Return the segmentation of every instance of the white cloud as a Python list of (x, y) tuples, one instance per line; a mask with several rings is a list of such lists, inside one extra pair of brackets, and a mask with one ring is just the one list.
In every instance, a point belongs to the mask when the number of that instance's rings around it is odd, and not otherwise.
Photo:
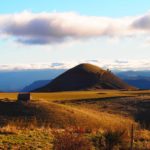
[(47, 63), (28, 64), (21, 64), (11, 65), (7, 64), (3, 65), (0, 65), (0, 70), (2, 71), (15, 70), (38, 69), (68, 69), (73, 67), (81, 63), (90, 63), (96, 65), (105, 69), (118, 70), (124, 71), (127, 70), (149, 70), (150, 72), (150, 61), (148, 60), (86, 60), (84, 61), (79, 61), (65, 62)]
[(67, 40), (74, 39), (80, 39), (100, 37), (106, 36), (111, 38), (113, 37), (117, 39), (119, 37), (131, 36), (140, 35), (144, 31), (150, 30), (150, 13), (146, 13), (145, 15), (132, 17), (115, 18), (96, 16), (86, 16), (71, 12), (69, 13), (56, 13), (58, 12), (47, 13), (45, 12), (41, 13), (21, 12), (23, 13), (13, 14), (0, 15), (0, 34), (8, 38), (12, 37), (18, 42), (25, 44), (51, 44), (63, 42)]
[(137, 30), (146, 31), (150, 31), (150, 12), (149, 12), (145, 14), (137, 17), (132, 24), (132, 27)]

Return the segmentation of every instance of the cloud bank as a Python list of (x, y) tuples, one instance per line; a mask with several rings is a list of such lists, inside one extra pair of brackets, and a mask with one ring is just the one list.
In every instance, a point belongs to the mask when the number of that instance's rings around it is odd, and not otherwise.
[(21, 64), (11, 65), (7, 64), (3, 65), (0, 65), (0, 71), (20, 70), (40, 69), (68, 69), (73, 67), (81, 63), (90, 63), (98, 66), (105, 69), (109, 69), (119, 71), (125, 71), (130, 70), (137, 71), (149, 70), (150, 72), (150, 61), (148, 60), (127, 60), (129, 61), (123, 60), (86, 60), (84, 61), (79, 61), (65, 62), (47, 63), (29, 64)]
[(55, 12), (49, 13), (44, 12), (42, 13), (23, 12), (16, 14), (10, 14), (0, 15), (0, 37), (4, 37), (11, 38), (16, 41), (23, 44), (31, 44), (35, 45), (38, 44), (42, 45), (47, 44), (53, 44), (63, 42), (67, 41), (65, 40), (81, 39), (105, 37), (127, 37), (141, 35), (146, 34), (146, 35), (150, 33), (150, 12), (140, 16), (136, 16), (119, 18), (115, 18), (96, 16), (86, 16), (71, 12), (69, 13), (59, 13)]

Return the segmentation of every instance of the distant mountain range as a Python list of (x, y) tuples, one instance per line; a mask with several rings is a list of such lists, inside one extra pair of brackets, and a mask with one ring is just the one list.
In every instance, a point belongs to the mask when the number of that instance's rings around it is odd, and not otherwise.
[(126, 72), (120, 72), (116, 74), (126, 82), (131, 85), (132, 85), (141, 89), (150, 89), (150, 72), (148, 71), (138, 71), (136, 72), (130, 71)]
[(133, 90), (137, 88), (131, 86), (127, 84), (122, 80), (115, 75), (109, 70), (105, 70), (94, 65), (85, 63), (86, 64), (81, 64), (74, 67), (68, 70), (62, 74), (57, 77), (45, 86), (43, 86), (33, 91), (38, 92), (46, 92), (65, 91), (70, 91), (85, 90), (89, 90), (108, 89), (123, 89), (128, 90), (132, 89)]
[[(33, 90), (40, 87), (45, 85), (51, 80), (55, 78), (62, 73), (63, 73), (67, 70), (61, 69), (46, 69), (44, 70), (23, 70), (13, 71), (15, 70), (9, 71), (0, 71), (0, 91), (8, 92), (21, 91), (29, 91), (30, 88), (31, 89)], [(150, 71), (114, 71), (112, 72), (121, 78), (126, 82), (131, 85), (135, 86), (142, 89), (150, 89)], [(27, 86), (29, 86), (29, 90), (27, 87)], [(38, 82), (40, 83), (37, 83)]]
[(115, 71), (113, 72), (119, 76), (119, 77), (124, 78), (130, 78), (143, 77), (150, 77), (150, 71), (145, 71), (147, 70), (143, 71)]
[(9, 92), (21, 91), (23, 89), (27, 86), (31, 84), (36, 81), (43, 80), (49, 80), (54, 78), (65, 71), (66, 70), (61, 69), (57, 70), (57, 69), (44, 69), (42, 70), (22, 70), (14, 71), (16, 70), (8, 71), (0, 71), (0, 91)]
[(29, 92), (34, 90), (40, 87), (44, 86), (52, 81), (50, 80), (38, 80), (40, 81), (36, 81), (22, 89), (21, 91), (24, 92)]
[(132, 85), (141, 89), (150, 89), (150, 78), (138, 77), (140, 78), (134, 78), (136, 79), (132, 78), (124, 79), (124, 81), (131, 85)]

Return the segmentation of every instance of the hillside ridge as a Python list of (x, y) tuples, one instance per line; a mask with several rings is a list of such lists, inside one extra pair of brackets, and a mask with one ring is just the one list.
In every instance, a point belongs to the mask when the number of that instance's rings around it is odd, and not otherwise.
[(59, 76), (55, 78), (52, 82), (47, 84), (47, 85), (42, 87), (35, 90), (35, 92), (46, 92), (65, 91), (70, 91), (85, 90), (89, 90), (108, 89), (119, 89), (132, 90), (137, 89), (129, 85), (122, 80), (118, 77), (113, 74), (110, 70), (105, 70), (97, 66), (91, 64), (85, 63), (81, 64), (80, 64), (68, 70)]

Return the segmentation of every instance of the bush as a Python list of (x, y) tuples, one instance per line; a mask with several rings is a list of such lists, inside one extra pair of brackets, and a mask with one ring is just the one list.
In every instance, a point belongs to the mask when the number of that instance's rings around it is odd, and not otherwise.
[(92, 150), (92, 145), (90, 141), (81, 134), (73, 132), (73, 131), (66, 130), (62, 132), (54, 132), (53, 135), (54, 133), (54, 138), (53, 149), (56, 150)]
[(122, 143), (123, 143), (124, 137), (124, 135), (125, 131), (107, 131), (104, 135), (105, 139), (106, 149), (109, 150), (113, 150), (115, 146), (117, 146)]
[(96, 150), (102, 150), (103, 147), (104, 149), (105, 145), (105, 141), (104, 136), (100, 133), (95, 134), (97, 135), (92, 135), (91, 139), (92, 139), (93, 144)]

